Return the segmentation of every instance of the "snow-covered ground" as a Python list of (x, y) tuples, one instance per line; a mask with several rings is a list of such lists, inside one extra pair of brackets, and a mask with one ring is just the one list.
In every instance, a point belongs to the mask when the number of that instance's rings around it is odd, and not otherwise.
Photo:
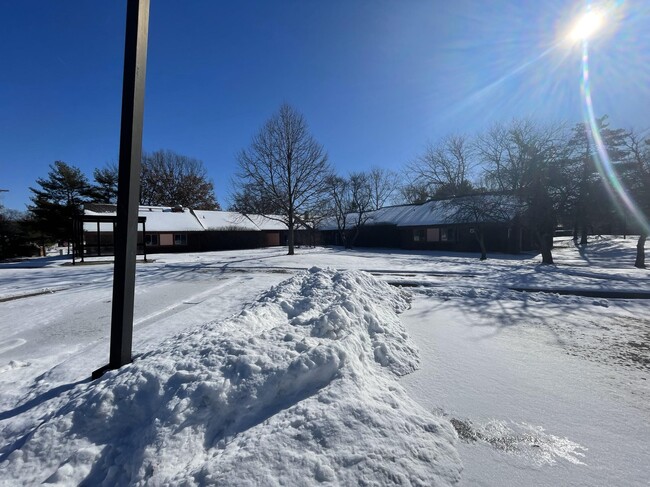
[(554, 251), (557, 266), (541, 266), (536, 256), (493, 256), (484, 262), (469, 254), (305, 248), (292, 257), (277, 249), (152, 256), (155, 262), (138, 264), (133, 364), (92, 383), (87, 377), (107, 361), (112, 269), (108, 263), (70, 267), (67, 256), (0, 265), (0, 484), (17, 485), (48, 481), (64, 485), (144, 483), (231, 484), (407, 484), (526, 485), (647, 485), (650, 477), (650, 330), (649, 299), (622, 299), (650, 297), (650, 272), (633, 268), (635, 240), (601, 238), (580, 250), (564, 239)]

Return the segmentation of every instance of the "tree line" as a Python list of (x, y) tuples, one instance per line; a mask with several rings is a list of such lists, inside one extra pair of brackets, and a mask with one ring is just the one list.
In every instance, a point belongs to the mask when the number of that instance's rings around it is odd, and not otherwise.
[[(595, 129), (582, 122), (569, 127), (565, 124), (541, 124), (527, 119), (493, 125), (485, 131), (473, 137), (458, 135), (446, 137), (434, 144), (429, 144), (423, 153), (406, 167), (408, 182), (404, 187), (406, 199), (416, 203), (431, 197), (468, 196), (450, 203), (465, 202), (466, 208), (458, 209), (466, 214), (481, 211), (484, 219), (499, 220), (498, 212), (511, 205), (523, 226), (529, 228), (535, 237), (544, 263), (552, 264), (552, 238), (559, 227), (572, 234), (576, 244), (586, 245), (589, 234), (610, 232), (614, 229), (627, 233), (640, 233), (637, 248), (636, 267), (645, 267), (644, 247), (648, 229), (646, 220), (650, 214), (650, 138), (645, 139), (633, 130), (612, 128), (605, 115), (597, 120)], [(640, 222), (632, 218), (633, 212), (628, 203), (632, 200), (643, 216)], [(471, 197), (477, 194), (493, 194), (492, 199)], [(480, 208), (486, 201), (501, 202), (497, 205)]]
[[(284, 104), (253, 137), (249, 146), (239, 153), (232, 210), (275, 215), (289, 227), (289, 254), (294, 254), (293, 233), (297, 225), (315, 226), (324, 218), (335, 219), (344, 246), (352, 247), (370, 212), (391, 203), (423, 203), (432, 199), (446, 199), (451, 222), (458, 221), (472, 223), (482, 251), (482, 258), (486, 257), (482, 222), (508, 222), (514, 218), (534, 236), (544, 264), (553, 264), (552, 243), (558, 225), (572, 233), (577, 243), (586, 244), (588, 235), (606, 227), (628, 229), (639, 234), (635, 266), (645, 267), (644, 248), (648, 230), (646, 222), (633, 221), (625, 204), (631, 198), (645, 218), (650, 214), (650, 138), (643, 138), (636, 131), (610, 127), (606, 115), (596, 121), (600, 147), (595, 146), (592, 128), (585, 124), (543, 124), (528, 120), (514, 120), (508, 123), (497, 123), (475, 136), (453, 134), (427, 144), (422, 153), (407, 164), (401, 174), (377, 167), (369, 171), (338, 175), (329, 164), (326, 151), (310, 133), (304, 117), (291, 106)], [(604, 150), (608, 156), (610, 165), (599, 165)], [(625, 192), (611, 190), (617, 186), (625, 187)]]
[[(586, 244), (589, 234), (613, 228), (638, 233), (636, 267), (645, 267), (644, 247), (647, 236), (647, 223), (635, 221), (625, 203), (632, 200), (645, 218), (650, 214), (650, 140), (633, 131), (610, 127), (606, 115), (596, 121), (600, 147), (595, 144), (592, 130), (585, 124), (543, 124), (528, 119), (494, 124), (476, 135), (451, 134), (430, 143), (399, 172), (377, 167), (365, 171), (337, 174), (329, 162), (327, 151), (313, 136), (303, 115), (290, 105), (284, 103), (252, 137), (250, 144), (236, 155), (238, 169), (233, 178), (230, 210), (246, 213), (264, 214), (282, 221), (288, 226), (288, 253), (294, 254), (294, 231), (298, 226), (313, 228), (326, 218), (335, 221), (343, 244), (352, 248), (371, 211), (393, 204), (418, 204), (434, 199), (445, 199), (451, 223), (460, 221), (472, 224), (484, 259), (486, 255), (483, 223), (515, 220), (534, 235), (544, 263), (552, 264), (552, 240), (558, 226), (573, 234), (576, 243)], [(92, 183), (77, 167), (58, 161), (51, 165), (47, 178), (37, 178), (29, 208), (29, 220), (43, 239), (69, 240), (70, 219), (88, 202), (114, 203), (117, 195), (117, 167), (113, 163), (94, 171)], [(219, 209), (213, 186), (201, 161), (165, 149), (142, 155), (140, 203), (145, 205), (184, 206), (200, 209)], [(607, 167), (596, 164), (604, 150), (612, 163)], [(625, 188), (625, 193), (610, 190), (615, 185)]]
[[(27, 214), (0, 209), (0, 258), (30, 254), (30, 242), (37, 242), (42, 248), (56, 241), (72, 242), (72, 220), (83, 212), (83, 205), (90, 203), (115, 204), (117, 200), (118, 168), (116, 164), (110, 163), (94, 170), (92, 182), (78, 167), (62, 161), (56, 161), (50, 165), (47, 176), (37, 178), (34, 186), (29, 188), (32, 194)], [(159, 150), (143, 154), (141, 164), (140, 187), (140, 204), (154, 206), (181, 206), (209, 210), (215, 210), (220, 208), (215, 195), (213, 184), (202, 161), (167, 150)]]

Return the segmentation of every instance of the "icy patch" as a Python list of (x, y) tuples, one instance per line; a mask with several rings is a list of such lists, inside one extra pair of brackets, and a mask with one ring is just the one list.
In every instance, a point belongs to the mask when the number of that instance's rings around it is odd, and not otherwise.
[(562, 438), (546, 433), (541, 426), (536, 426), (525, 423), (517, 423), (498, 420), (492, 420), (482, 424), (476, 424), (471, 421), (452, 418), (451, 422), (461, 439), (466, 442), (487, 444), (501, 452), (518, 457), (535, 466), (556, 464), (557, 459), (563, 459), (573, 464), (584, 465), (581, 460), (585, 457), (586, 448), (566, 438)]
[(5, 446), (0, 451), (0, 468), (8, 482), (104, 485), (306, 485), (328, 482), (337, 485), (448, 485), (459, 481), (461, 466), (454, 444), (457, 435), (447, 419), (436, 417), (411, 400), (395, 378), (418, 368), (418, 353), (396, 314), (409, 307), (408, 296), (365, 273), (313, 268), (269, 290), (234, 319), (211, 323), (167, 341), (159, 348), (118, 371), (108, 373), (101, 380), (79, 386), (19, 415), (1, 431)]

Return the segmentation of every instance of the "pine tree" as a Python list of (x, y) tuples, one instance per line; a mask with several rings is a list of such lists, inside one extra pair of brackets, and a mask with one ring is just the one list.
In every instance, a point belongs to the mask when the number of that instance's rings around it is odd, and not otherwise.
[(95, 202), (100, 203), (104, 203), (115, 204), (117, 201), (118, 177), (118, 167), (114, 164), (109, 164), (104, 168), (94, 170), (93, 175), (96, 184), (94, 185), (95, 197)]
[(93, 199), (93, 190), (86, 177), (79, 168), (69, 165), (62, 161), (55, 161), (50, 167), (47, 178), (39, 178), (35, 181), (40, 188), (29, 188), (34, 195), (30, 198), (33, 204), (27, 207), (32, 215), (35, 224), (44, 241), (50, 241), (61, 240), (70, 241), (72, 236), (72, 219), (81, 214), (83, 204)]

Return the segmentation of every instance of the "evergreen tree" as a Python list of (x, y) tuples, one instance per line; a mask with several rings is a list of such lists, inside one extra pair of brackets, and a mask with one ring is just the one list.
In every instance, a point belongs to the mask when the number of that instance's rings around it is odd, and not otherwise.
[(118, 179), (118, 169), (116, 165), (111, 163), (104, 168), (94, 170), (93, 175), (95, 182), (94, 190), (95, 194), (95, 202), (100, 203), (104, 203), (115, 204), (117, 201)]
[[(602, 192), (602, 182), (594, 161), (598, 157), (596, 149), (590, 135), (590, 127), (584, 123), (578, 123), (572, 130), (572, 135), (568, 143), (571, 154), (565, 167), (567, 198), (567, 205), (565, 209), (567, 219), (571, 219), (574, 229), (574, 239), (577, 240), (580, 233), (580, 244), (587, 244), (587, 238), (589, 230), (597, 221), (602, 219), (604, 213), (608, 213), (605, 200), (601, 198)], [(611, 161), (616, 164), (625, 159), (628, 151), (624, 148), (626, 131), (622, 129), (610, 129), (606, 115), (596, 120), (596, 126)]]
[(34, 236), (30, 232), (31, 226), (26, 218), (26, 215), (16, 210), (7, 209), (0, 204), (0, 260), (16, 257), (29, 256), (37, 255), (39, 249), (33, 244)]
[(93, 190), (86, 177), (79, 168), (69, 165), (62, 161), (55, 161), (51, 166), (47, 178), (39, 178), (35, 181), (39, 187), (30, 187), (32, 205), (27, 207), (33, 216), (33, 221), (44, 241), (65, 240), (70, 242), (72, 235), (72, 219), (81, 214), (83, 204), (93, 199)]
[(645, 138), (631, 130), (626, 136), (625, 143), (628, 153), (624, 174), (627, 185), (634, 199), (637, 211), (640, 213), (639, 220), (634, 223), (639, 233), (635, 263), (636, 268), (646, 268), (645, 257), (645, 246), (650, 230), (649, 226), (650, 216), (650, 138)]

